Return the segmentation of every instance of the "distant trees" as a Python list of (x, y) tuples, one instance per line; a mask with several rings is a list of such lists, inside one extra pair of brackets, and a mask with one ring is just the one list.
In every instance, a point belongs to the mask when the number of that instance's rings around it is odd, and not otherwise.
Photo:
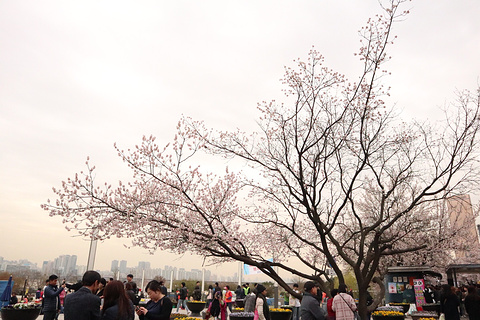
[[(44, 275), (41, 274), (41, 272), (33, 270), (23, 270), (25, 271), (5, 272), (0, 272), (0, 280), (8, 280), (11, 274), (13, 279), (14, 283), (12, 290), (18, 294), (25, 294), (24, 290), (27, 289), (30, 293), (34, 293), (39, 288), (43, 288), (46, 279)], [(27, 280), (26, 285), (24, 284)]]

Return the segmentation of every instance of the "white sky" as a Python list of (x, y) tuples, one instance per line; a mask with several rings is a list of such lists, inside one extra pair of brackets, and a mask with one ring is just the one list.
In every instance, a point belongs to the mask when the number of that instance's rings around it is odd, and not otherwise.
[[(125, 149), (141, 142), (141, 136), (153, 134), (162, 142), (172, 140), (177, 122), (182, 114), (205, 120), (211, 127), (251, 129), (255, 122), (257, 101), (282, 99), (280, 79), (285, 65), (293, 66), (292, 59), (306, 56), (312, 45), (326, 56), (326, 65), (348, 75), (354, 81), (362, 66), (353, 55), (359, 44), (357, 30), (380, 9), (376, 0), (174, 1), (25, 1), (5, 0), (0, 2), (0, 186), (1, 256), (11, 260), (25, 258), (40, 264), (61, 254), (78, 254), (78, 264), (87, 264), (88, 242), (65, 230), (59, 218), (50, 218), (39, 206), (49, 198), (54, 198), (51, 188), (84, 168), (84, 161), (89, 155), (97, 167), (98, 181), (116, 182), (128, 173), (113, 149), (114, 142)], [(441, 105), (453, 98), (455, 89), (475, 89), (480, 75), (480, 4), (477, 0), (416, 0), (405, 5), (412, 10), (406, 21), (395, 25), (394, 32), (399, 38), (389, 52), (394, 58), (389, 64), (392, 75), (383, 81), (392, 88), (392, 101), (396, 102), (406, 119), (435, 117)], [(198, 267), (201, 260), (187, 255), (182, 258), (163, 252), (150, 256), (142, 249), (123, 249), (121, 240), (112, 240), (99, 244), (96, 268), (108, 269), (112, 259), (127, 259), (131, 267), (141, 260), (151, 261), (153, 267), (172, 265)], [(233, 274), (238, 269), (233, 264), (213, 272)]]

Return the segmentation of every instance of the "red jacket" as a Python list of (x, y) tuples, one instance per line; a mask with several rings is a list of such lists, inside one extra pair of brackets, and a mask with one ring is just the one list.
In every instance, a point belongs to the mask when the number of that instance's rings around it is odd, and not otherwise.
[(225, 296), (225, 302), (229, 303), (232, 302), (232, 292), (229, 290), (227, 290)]

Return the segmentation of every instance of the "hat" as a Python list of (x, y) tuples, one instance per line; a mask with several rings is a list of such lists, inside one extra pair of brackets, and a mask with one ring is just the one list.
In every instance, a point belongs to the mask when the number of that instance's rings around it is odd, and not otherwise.
[(304, 285), (304, 291), (308, 292), (313, 288), (316, 286), (314, 282), (312, 281), (307, 281)]
[(266, 291), (266, 287), (261, 284), (260, 284), (258, 285), (257, 285), (256, 289), (257, 293), (262, 293), (265, 289)]

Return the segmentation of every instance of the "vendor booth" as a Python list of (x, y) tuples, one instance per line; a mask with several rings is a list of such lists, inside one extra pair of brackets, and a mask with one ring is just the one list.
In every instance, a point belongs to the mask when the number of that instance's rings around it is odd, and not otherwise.
[(431, 276), (441, 280), (442, 275), (433, 271), (429, 267), (423, 266), (400, 266), (396, 267), (392, 267), (388, 268), (385, 278), (385, 285), (386, 289), (385, 300), (386, 303), (401, 303), (416, 304), (417, 307), (425, 304), (425, 300), (423, 292), (425, 288), (425, 276)]

